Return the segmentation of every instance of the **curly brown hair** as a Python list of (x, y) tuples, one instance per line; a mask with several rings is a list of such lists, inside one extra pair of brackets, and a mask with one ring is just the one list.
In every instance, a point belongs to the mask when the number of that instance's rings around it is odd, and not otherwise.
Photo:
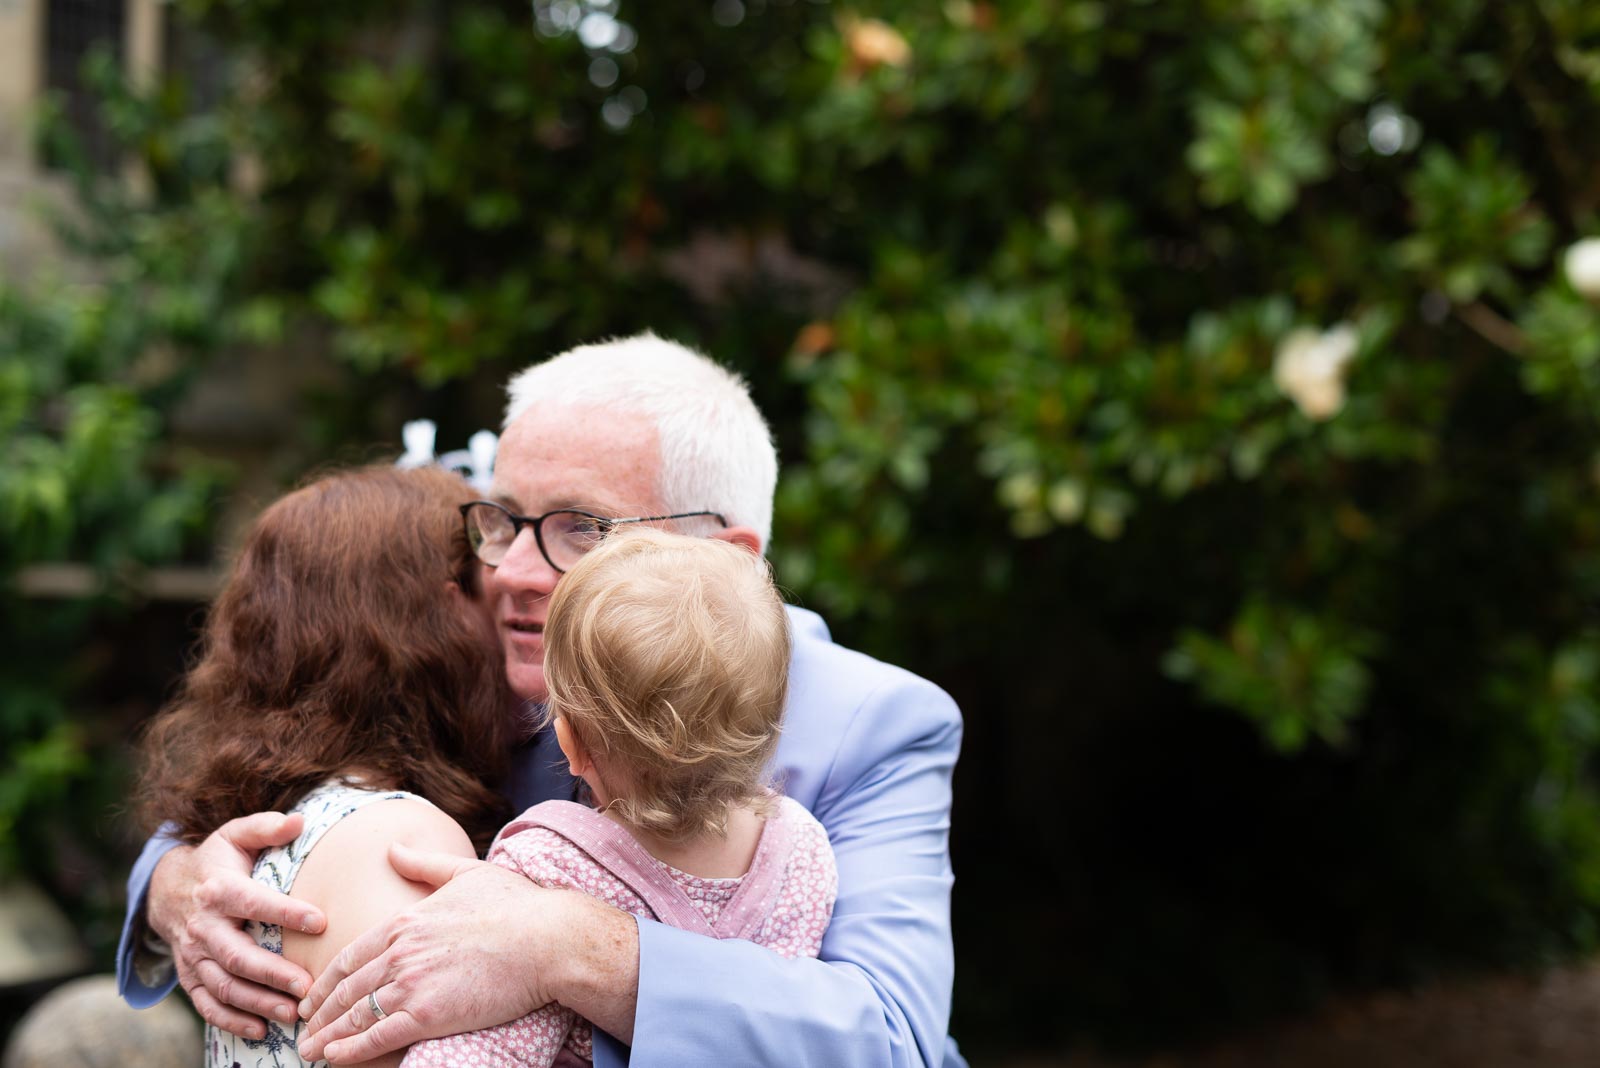
[(452, 582), (471, 595), (479, 578), (455, 507), (475, 496), (460, 478), (444, 470), (369, 467), (326, 476), (278, 500), (257, 519), (205, 624), (199, 657), (176, 697), (150, 725), (142, 741), (143, 769), (137, 796), (148, 823), (173, 822), (182, 840), (194, 844), (232, 818), (260, 811), (285, 811), (324, 780), (354, 773), (377, 788), (410, 790), (428, 799), (459, 822), (482, 850), (510, 812), (495, 788), (505, 775), (514, 738), (514, 705), (487, 617), (480, 626), (447, 587)]

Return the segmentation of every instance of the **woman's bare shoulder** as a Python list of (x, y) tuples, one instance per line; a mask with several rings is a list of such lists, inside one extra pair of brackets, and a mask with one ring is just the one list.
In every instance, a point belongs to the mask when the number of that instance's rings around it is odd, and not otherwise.
[(367, 804), (346, 816), (326, 831), (319, 845), (305, 860), (295, 886), (296, 893), (314, 864), (336, 862), (329, 854), (341, 854), (351, 850), (365, 853), (374, 849), (385, 859), (389, 843), (397, 841), (423, 849), (458, 852), (468, 856), (476, 856), (467, 834), (453, 818), (433, 805), (414, 797), (396, 797)]
[(316, 976), (345, 945), (361, 934), (427, 896), (428, 888), (404, 879), (388, 864), (388, 846), (397, 841), (413, 847), (468, 857), (477, 856), (466, 833), (448, 814), (420, 800), (397, 798), (367, 804), (330, 827), (303, 862), (289, 894), (319, 907), (329, 920), (326, 932), (316, 936), (285, 930), (284, 955)]

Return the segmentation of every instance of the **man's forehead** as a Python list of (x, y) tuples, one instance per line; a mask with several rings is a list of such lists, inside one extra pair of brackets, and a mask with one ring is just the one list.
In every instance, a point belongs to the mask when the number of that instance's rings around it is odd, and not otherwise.
[(546, 420), (523, 417), (510, 427), (502, 439), (491, 486), (493, 498), (525, 514), (538, 514), (562, 508), (575, 508), (613, 516), (649, 514), (656, 505), (656, 476), (660, 466), (654, 432), (640, 433), (636, 427), (620, 428), (602, 416), (588, 425), (565, 419)]
[(578, 456), (565, 463), (558, 456), (540, 457), (518, 456), (517, 452), (507, 452), (494, 467), (494, 479), (490, 484), (490, 497), (524, 515), (539, 515), (560, 508), (576, 508), (599, 515), (646, 515), (656, 506), (653, 470), (637, 464), (593, 464)]

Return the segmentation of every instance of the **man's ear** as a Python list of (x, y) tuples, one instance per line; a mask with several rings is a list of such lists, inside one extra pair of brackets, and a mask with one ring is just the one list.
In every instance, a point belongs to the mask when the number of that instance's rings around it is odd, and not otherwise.
[(556, 716), (553, 721), (554, 731), (558, 745), (569, 764), (570, 770), (574, 776), (581, 777), (590, 773), (593, 769), (587, 751), (564, 717)]
[(747, 526), (731, 526), (714, 531), (711, 537), (739, 545), (760, 556), (763, 548), (761, 537), (755, 529)]

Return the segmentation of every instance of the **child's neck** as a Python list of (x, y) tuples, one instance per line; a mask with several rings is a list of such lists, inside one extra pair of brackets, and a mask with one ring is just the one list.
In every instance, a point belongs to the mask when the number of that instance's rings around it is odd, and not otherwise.
[(656, 859), (689, 874), (702, 878), (736, 878), (745, 875), (750, 869), (765, 823), (764, 817), (747, 808), (735, 806), (729, 809), (726, 837), (706, 832), (686, 840), (670, 841), (628, 824), (609, 813), (605, 813), (628, 829), (635, 839)]

